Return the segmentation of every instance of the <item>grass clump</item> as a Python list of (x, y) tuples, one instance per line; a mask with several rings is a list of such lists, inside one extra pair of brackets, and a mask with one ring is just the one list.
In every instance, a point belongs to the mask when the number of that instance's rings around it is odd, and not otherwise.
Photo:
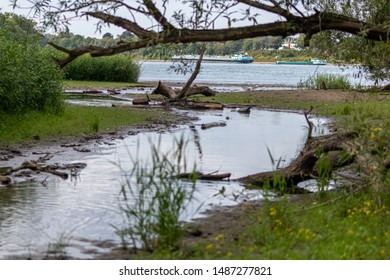
[(298, 88), (319, 89), (351, 89), (352, 87), (351, 83), (349, 81), (345, 76), (326, 73), (318, 73), (314, 76), (312, 76), (308, 78), (308, 79), (304, 81), (300, 81), (298, 84)]
[(139, 65), (132, 60), (129, 56), (123, 55), (119, 55), (107, 57), (92, 57), (89, 55), (85, 55), (80, 57), (76, 60), (68, 64), (64, 69), (66, 79), (71, 80), (98, 81), (124, 82), (129, 83), (134, 83), (138, 81), (139, 74), (140, 72)]
[(121, 210), (126, 218), (127, 228), (118, 231), (123, 243), (133, 245), (135, 248), (140, 247), (149, 251), (174, 250), (178, 248), (179, 242), (184, 233), (183, 227), (181, 226), (180, 222), (187, 207), (193, 197), (196, 180), (195, 176), (191, 182), (185, 183), (179, 179), (179, 174), (186, 172), (186, 160), (185, 153), (186, 143), (182, 138), (174, 141), (175, 144), (172, 150), (167, 152), (161, 152), (160, 144), (151, 146), (151, 162), (143, 162), (139, 159), (133, 159), (133, 169), (125, 176), (125, 182), (122, 187), (121, 194), (122, 201), (121, 206)]

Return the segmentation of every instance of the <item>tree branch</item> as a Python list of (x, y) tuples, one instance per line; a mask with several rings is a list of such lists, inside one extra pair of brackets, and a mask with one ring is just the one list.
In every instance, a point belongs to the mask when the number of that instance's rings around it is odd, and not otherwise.
[(157, 8), (152, 1), (153, 0), (143, 0), (145, 6), (146, 6), (150, 13), (158, 23), (162, 25), (165, 30), (172, 30), (176, 28), (165, 18), (165, 17)]
[[(151, 38), (152, 33), (142, 31), (142, 28), (138, 29), (135, 24), (131, 24), (131, 28), (136, 28), (138, 33), (144, 36), (140, 40), (106, 48), (93, 46), (76, 48), (72, 50), (68, 50), (52, 43), (49, 44), (55, 48), (68, 54), (67, 58), (61, 60), (57, 59), (58, 64), (62, 67), (84, 53), (89, 53), (93, 56), (107, 56), (141, 48), (152, 45), (178, 43), (224, 41), (269, 36), (280, 36), (284, 37), (300, 33), (308, 34), (311, 36), (322, 31), (329, 30), (336, 30), (362, 36), (362, 30), (365, 30), (364, 37), (371, 40), (384, 40), (390, 37), (386, 29), (381, 26), (370, 24), (348, 17), (326, 12), (314, 14), (305, 18), (294, 16), (293, 20), (241, 27), (221, 29), (196, 30), (171, 28), (171, 25), (166, 23), (166, 19), (157, 11), (155, 14), (156, 19), (160, 19), (163, 25), (168, 26), (169, 31), (154, 32)], [(123, 21), (115, 16), (110, 16), (109, 20), (119, 25), (130, 23), (130, 21)], [(154, 4), (149, 0), (145, 0), (153, 11)], [(124, 28), (129, 27), (125, 25)]]
[(197, 61), (195, 69), (190, 78), (189, 78), (184, 86), (177, 97), (177, 99), (182, 99), (185, 95), (187, 91), (190, 87), (193, 82), (196, 78), (200, 70), (201, 64), (206, 49), (204, 46), (201, 51), (201, 53), (198, 60)]
[(137, 24), (134, 22), (128, 20), (121, 17), (115, 16), (101, 12), (87, 12), (86, 15), (90, 15), (91, 16), (102, 20), (107, 23), (111, 23), (119, 27), (121, 27), (133, 33), (139, 37), (142, 38), (150, 38), (156, 32), (149, 31), (142, 28)]
[(295, 16), (291, 14), (288, 10), (286, 10), (280, 7), (276, 1), (269, 1), (271, 2), (275, 5), (273, 6), (266, 5), (256, 1), (250, 0), (238, 0), (238, 2), (246, 4), (249, 6), (256, 7), (256, 8), (282, 16), (287, 19), (290, 20), (295, 18)]

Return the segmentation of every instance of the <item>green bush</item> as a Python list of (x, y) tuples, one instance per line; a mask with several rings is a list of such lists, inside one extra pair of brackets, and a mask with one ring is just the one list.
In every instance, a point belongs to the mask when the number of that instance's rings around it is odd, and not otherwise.
[(61, 110), (63, 102), (61, 98), (62, 94), (62, 75), (48, 53), (40, 45), (40, 41), (38, 36), (31, 36), (27, 33), (25, 37), (20, 36), (17, 40), (12, 34), (12, 29), (8, 28), (9, 25), (16, 24), (11, 15), (2, 16), (0, 24), (0, 105), (0, 111), (8, 113), (19, 113), (31, 110), (38, 111), (43, 111), (48, 109), (56, 111)]
[(319, 73), (315, 76), (310, 77), (305, 81), (301, 81), (298, 83), (298, 87), (302, 88), (317, 89), (348, 89), (353, 88), (351, 84), (345, 76), (338, 75), (332, 74)]
[(84, 55), (67, 65), (64, 69), (66, 78), (70, 80), (79, 80), (100, 81), (123, 82), (128, 82), (133, 83), (138, 81), (139, 73), (140, 72), (139, 67), (131, 58), (125, 55), (119, 55), (108, 57), (96, 57), (94, 58), (89, 55)]

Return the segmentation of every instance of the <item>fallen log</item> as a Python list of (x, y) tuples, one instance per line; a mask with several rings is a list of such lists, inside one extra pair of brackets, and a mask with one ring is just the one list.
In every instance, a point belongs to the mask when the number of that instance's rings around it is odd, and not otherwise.
[(227, 179), (231, 177), (231, 173), (227, 173), (215, 174), (213, 173), (205, 174), (198, 172), (193, 172), (191, 173), (183, 173), (178, 175), (178, 178), (185, 179), (194, 179), (194, 178), (198, 180), (220, 180)]
[(199, 86), (195, 85), (191, 87), (189, 87), (184, 96), (181, 95), (181, 91), (179, 90), (174, 89), (166, 84), (165, 84), (160, 81), (157, 87), (152, 93), (153, 94), (158, 94), (168, 98), (168, 99), (173, 101), (183, 99), (187, 97), (199, 94), (199, 95), (210, 96), (214, 96), (216, 92), (208, 87), (209, 86)]
[(199, 101), (178, 100), (178, 101), (169, 102), (170, 105), (186, 109), (203, 110), (223, 110), (224, 106), (223, 104), (217, 102)]
[(24, 161), (21, 166), (17, 168), (12, 170), (12, 172), (18, 171), (24, 169), (29, 169), (34, 171), (38, 171), (52, 174), (60, 177), (63, 179), (67, 179), (69, 175), (67, 174), (69, 173), (61, 172), (60, 172), (53, 168), (49, 166), (42, 166), (38, 164), (34, 161)]
[(203, 124), (201, 126), (201, 130), (202, 128), (203, 130), (215, 127), (223, 127), (227, 125), (225, 122), (215, 122), (211, 123)]
[(264, 172), (251, 175), (237, 179), (238, 181), (255, 186), (261, 187), (268, 183), (270, 187), (276, 187), (278, 181), (282, 180), (286, 183), (285, 187), (291, 189), (296, 187), (298, 183), (308, 179), (318, 178), (319, 174), (318, 169), (319, 160), (323, 157), (327, 157), (330, 165), (330, 171), (349, 164), (353, 161), (353, 158), (344, 159), (343, 156), (346, 143), (356, 137), (356, 133), (339, 133), (317, 137), (312, 137), (308, 138), (303, 149), (295, 160), (293, 160), (289, 166), (275, 171)]

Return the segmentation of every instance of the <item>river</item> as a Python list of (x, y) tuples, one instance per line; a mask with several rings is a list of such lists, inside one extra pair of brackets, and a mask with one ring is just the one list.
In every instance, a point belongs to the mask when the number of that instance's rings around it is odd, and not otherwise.
[[(254, 63), (250, 64), (230, 63), (215, 63), (203, 62), (200, 71), (195, 83), (204, 83), (214, 85), (227, 86), (225, 85), (235, 86), (239, 88), (243, 85), (252, 89), (260, 88), (264, 89), (295, 88), (300, 81), (304, 81), (317, 73), (321, 73), (343, 75), (355, 85), (361, 84), (366, 86), (371, 82), (358, 75), (359, 72), (357, 68), (351, 66), (342, 68), (338, 66), (332, 65), (314, 66), (316, 65), (292, 65), (262, 64)], [(190, 72), (185, 75), (175, 73), (169, 68), (174, 64), (171, 62), (156, 62), (146, 61), (140, 63), (141, 68), (140, 81), (151, 81), (155, 82), (160, 80), (166, 82), (184, 82), (189, 78)], [(196, 65), (192, 65), (193, 70)]]

